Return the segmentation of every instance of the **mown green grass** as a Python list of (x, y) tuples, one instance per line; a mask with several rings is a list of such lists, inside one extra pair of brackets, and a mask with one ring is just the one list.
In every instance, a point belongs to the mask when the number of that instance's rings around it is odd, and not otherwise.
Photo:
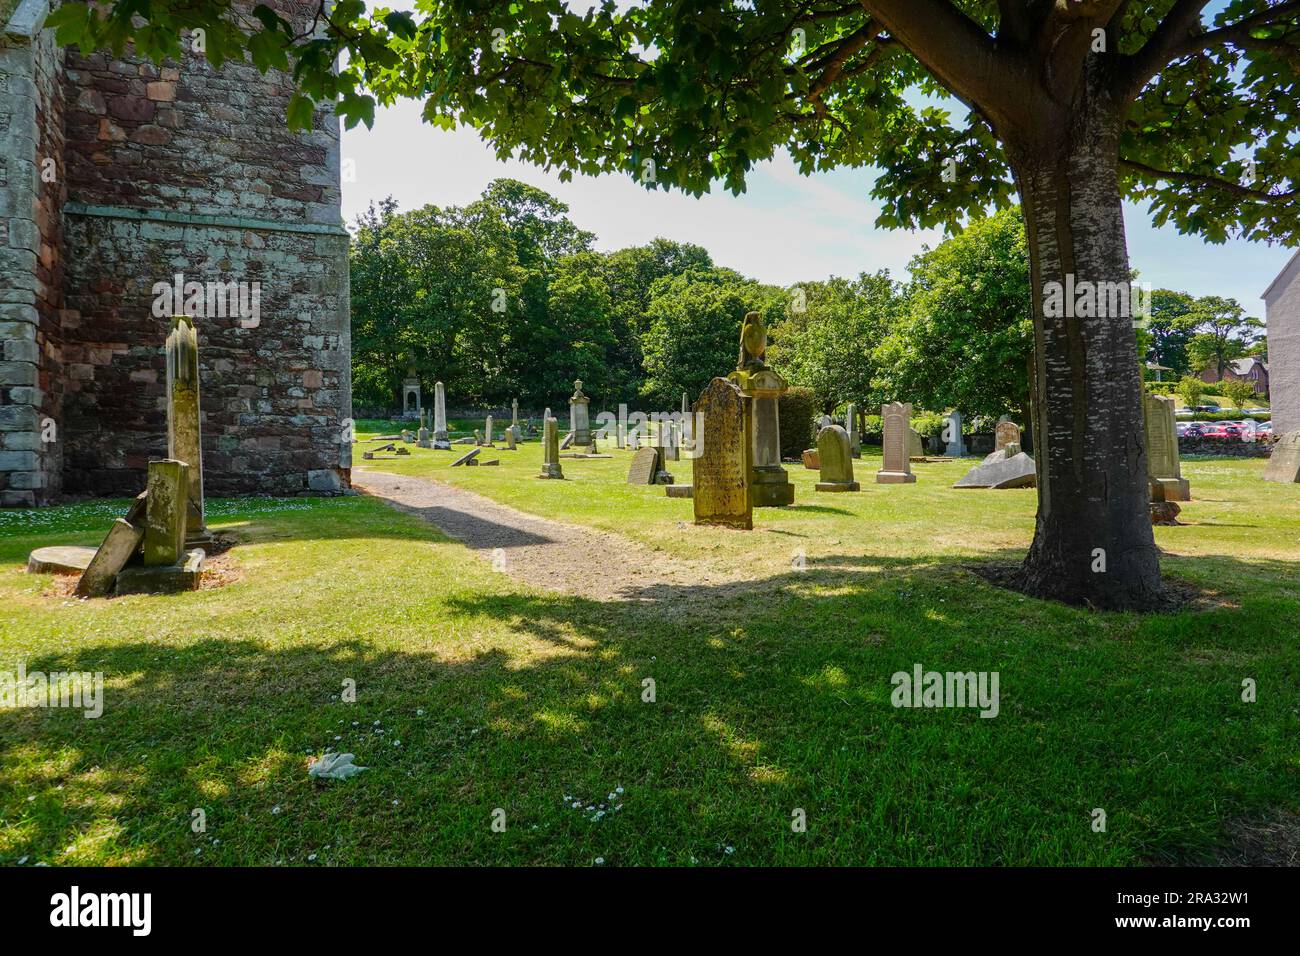
[[(536, 590), (514, 580), (428, 526), (373, 499), (215, 501), (213, 524), (243, 542), (231, 554), (243, 577), (224, 588), (177, 596), (78, 601), (47, 595), (49, 579), (24, 574), (25, 554), (38, 543), (95, 543), (124, 501), (0, 517), (0, 666), (105, 672), (105, 715), (94, 721), (66, 711), (0, 711), (0, 863), (103, 864), (652, 864), (1130, 864), (1207, 856), (1229, 820), (1300, 808), (1300, 580), (1300, 489), (1259, 482), (1259, 462), (1191, 461), (1187, 527), (1157, 529), (1167, 575), (1212, 591), (1209, 609), (1154, 616), (1099, 614), (1026, 599), (988, 585), (970, 567), (1019, 555), (1032, 533), (1033, 493), (950, 490), (962, 464), (920, 464), (916, 486), (874, 486), (874, 460), (859, 463), (860, 495), (814, 494), (811, 473), (792, 466), (798, 506), (758, 512), (752, 534), (692, 527), (689, 502), (623, 483), (628, 459), (565, 461), (566, 482), (535, 480), (541, 452), (531, 441), (493, 468), (448, 468), (452, 454), (414, 449), (410, 460), (365, 465), (455, 482), (523, 510), (619, 531), (680, 559), (745, 567), (752, 580), (713, 587), (703, 610), (680, 589), (658, 588), (634, 602), (601, 602)], [(972, 710), (892, 708), (890, 674), (919, 662), (929, 669), (999, 672), (1001, 715), (983, 720)], [(369, 771), (347, 782), (310, 782), (305, 757), (329, 747), (352, 752)], [(566, 795), (596, 806), (619, 786), (622, 809), (599, 819), (564, 805)], [(1258, 703), (1241, 702), (1241, 681), (1257, 681)], [(808, 833), (790, 831), (793, 809), (807, 811)], [(207, 833), (191, 832), (193, 808), (206, 809)], [(347, 678), (358, 683), (355, 705), (337, 699)], [(1106, 809), (1107, 832), (1092, 832), (1092, 809)], [(505, 833), (490, 829), (495, 807), (506, 811)], [(656, 702), (642, 702), (644, 679), (655, 680)], [(791, 567), (802, 548), (808, 569)]]

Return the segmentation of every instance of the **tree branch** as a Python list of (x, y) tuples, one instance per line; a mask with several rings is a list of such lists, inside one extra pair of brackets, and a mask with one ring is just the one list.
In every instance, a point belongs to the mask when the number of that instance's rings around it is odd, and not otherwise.
[(999, 47), (983, 29), (948, 0), (861, 0), (863, 8), (918, 59), (945, 88), (986, 115), (997, 124), (1029, 129), (1045, 104), (1032, 102), (1038, 84), (1028, 82), (1023, 60), (1005, 48)]
[(1138, 52), (1126, 58), (1124, 67), (1120, 72), (1121, 94), (1127, 99), (1135, 97), (1150, 78), (1154, 76), (1173, 59), (1173, 51), (1180, 44), (1186, 42), (1193, 30), (1201, 26), (1201, 13), (1209, 0), (1178, 0)]
[(1300, 195), (1300, 189), (1274, 193), (1245, 186), (1238, 183), (1203, 174), (1179, 171), (1161, 170), (1137, 161), (1121, 158), (1119, 163), (1122, 167), (1145, 176), (1218, 188), (1245, 198), (1272, 201), (1292, 198)]

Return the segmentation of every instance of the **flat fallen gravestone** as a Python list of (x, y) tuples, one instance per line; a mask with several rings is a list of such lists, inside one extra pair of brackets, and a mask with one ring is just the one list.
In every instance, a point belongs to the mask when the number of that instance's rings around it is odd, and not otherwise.
[(476, 447), (472, 450), (451, 463), (451, 467), (467, 464), (472, 464), (474, 460), (481, 452), (481, 448)]
[(635, 485), (649, 485), (653, 483), (657, 469), (658, 454), (656, 449), (652, 447), (646, 447), (638, 450), (633, 456), (626, 482)]
[(81, 574), (88, 568), (96, 552), (95, 548), (72, 546), (51, 546), (35, 549), (29, 556), (27, 567), (28, 573)]
[(1026, 453), (1021, 452), (1008, 456), (1002, 451), (996, 451), (986, 457), (984, 461), (973, 468), (955, 484), (953, 488), (991, 488), (1000, 489), (1033, 487), (1036, 482), (1036, 472), (1034, 460)]

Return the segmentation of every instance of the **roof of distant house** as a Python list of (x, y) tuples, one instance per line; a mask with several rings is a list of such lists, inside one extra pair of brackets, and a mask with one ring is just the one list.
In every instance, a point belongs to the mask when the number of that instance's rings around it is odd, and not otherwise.
[(1256, 363), (1260, 364), (1267, 372), (1268, 365), (1256, 356), (1249, 356), (1242, 358), (1234, 359), (1229, 363), (1233, 371), (1239, 375), (1245, 375), (1249, 373)]

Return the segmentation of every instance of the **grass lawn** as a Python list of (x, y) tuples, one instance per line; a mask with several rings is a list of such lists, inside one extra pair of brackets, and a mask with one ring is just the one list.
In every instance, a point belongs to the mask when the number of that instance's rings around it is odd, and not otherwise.
[[(1184, 506), (1185, 527), (1156, 529), (1167, 575), (1206, 590), (1203, 608), (1174, 615), (1099, 614), (1030, 600), (988, 585), (971, 567), (1019, 557), (1032, 535), (1034, 493), (951, 490), (967, 463), (918, 464), (915, 486), (871, 484), (879, 459), (859, 462), (860, 495), (814, 494), (812, 473), (791, 465), (797, 506), (757, 512), (752, 534), (693, 527), (690, 502), (624, 483), (628, 454), (608, 460), (563, 460), (566, 482), (536, 480), (541, 448), (533, 440), (492, 468), (447, 468), (453, 453), (413, 449), (409, 460), (354, 464), (453, 482), (525, 511), (620, 532), (682, 560), (746, 569), (746, 580), (715, 586), (707, 614), (668, 587), (634, 602), (595, 601), (529, 588), (415, 518), (368, 498), (212, 501), (211, 524), (242, 542), (229, 555), (238, 577), (224, 587), (176, 596), (73, 601), (22, 569), (29, 549), (42, 543), (95, 544), (125, 501), (0, 514), (0, 669), (103, 671), (107, 702), (97, 721), (68, 710), (0, 710), (0, 863), (101, 864), (676, 864), (1129, 864), (1210, 858), (1236, 823), (1300, 811), (1300, 487), (1262, 483), (1257, 460), (1186, 461), (1195, 501)], [(890, 676), (913, 668), (999, 672), (1000, 715), (983, 720), (975, 710), (892, 708)], [(329, 748), (355, 753), (368, 771), (344, 783), (310, 781), (305, 759)], [(1258, 702), (1241, 701), (1243, 678), (1257, 681)], [(193, 809), (205, 809), (207, 832), (191, 832)], [(806, 811), (807, 833), (791, 832), (794, 809)], [(356, 680), (357, 702), (340, 701), (344, 680)], [(1106, 832), (1093, 832), (1092, 809), (1106, 810)], [(656, 702), (642, 702), (643, 679), (654, 678)], [(505, 832), (492, 831), (493, 809), (505, 810)]]

